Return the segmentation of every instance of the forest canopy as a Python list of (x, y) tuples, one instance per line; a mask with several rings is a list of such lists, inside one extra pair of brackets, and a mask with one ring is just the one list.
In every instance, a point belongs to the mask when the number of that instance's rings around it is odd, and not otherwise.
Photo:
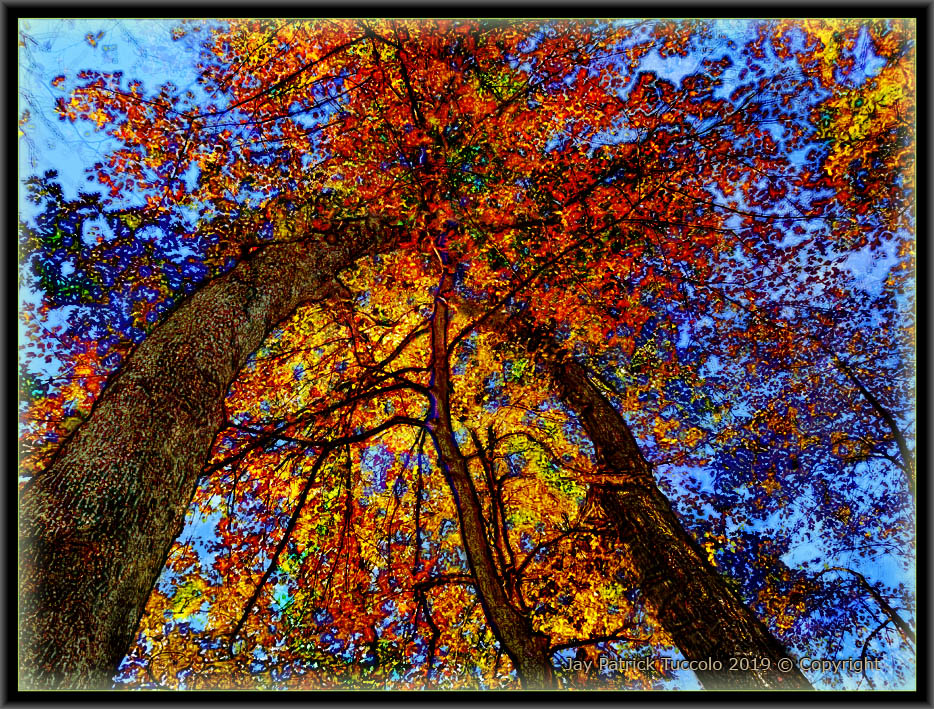
[[(915, 25), (904, 19), (520, 21), (236, 19), (184, 21), (20, 20), (19, 425), (21, 674), (51, 688), (113, 683), (116, 688), (447, 689), (662, 689), (721, 688), (913, 689), (915, 680)], [(735, 667), (720, 670), (678, 664), (707, 657)]]

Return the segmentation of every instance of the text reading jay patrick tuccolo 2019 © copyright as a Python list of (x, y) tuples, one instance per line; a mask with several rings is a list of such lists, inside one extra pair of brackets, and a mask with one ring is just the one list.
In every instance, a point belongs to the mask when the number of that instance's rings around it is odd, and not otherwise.
[[(773, 662), (770, 658), (762, 658), (743, 656), (720, 659), (687, 660), (667, 657), (651, 658), (620, 658), (612, 659), (602, 655), (596, 661), (596, 670), (621, 672), (628, 669), (667, 671), (678, 670), (755, 672), (772, 670)], [(861, 672), (865, 670), (879, 670), (880, 659), (858, 659), (826, 660), (803, 657), (797, 665), (803, 670)], [(589, 671), (595, 668), (595, 661), (587, 660), (568, 659), (562, 668), (569, 671)], [(775, 668), (781, 672), (791, 672), (796, 665), (788, 658), (781, 658), (774, 662)]]

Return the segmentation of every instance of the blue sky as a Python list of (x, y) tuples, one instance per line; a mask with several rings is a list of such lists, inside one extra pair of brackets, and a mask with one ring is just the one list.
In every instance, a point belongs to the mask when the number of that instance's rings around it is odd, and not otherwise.
[[(122, 71), (127, 78), (141, 77), (148, 89), (170, 80), (183, 89), (195, 86), (194, 61), (184, 55), (188, 44), (170, 42), (170, 29), (178, 24), (176, 20), (44, 19), (21, 19), (19, 25), (20, 41), (26, 45), (20, 47), (18, 113), (28, 110), (31, 118), (24, 128), (26, 139), (20, 139), (19, 164), (21, 176), (57, 169), (68, 197), (74, 197), (78, 189), (87, 190), (95, 184), (87, 182), (84, 169), (100, 159), (104, 152), (116, 143), (84, 124), (59, 121), (54, 111), (54, 102), (73, 83), (75, 70)], [(51, 79), (64, 74), (67, 82), (58, 88), (51, 86)]]
[[(18, 148), (20, 218), (26, 220), (35, 215), (39, 207), (26, 200), (22, 180), (32, 175), (42, 175), (48, 170), (56, 170), (67, 199), (75, 198), (79, 191), (103, 193), (96, 180), (88, 181), (86, 171), (117, 143), (90, 125), (59, 120), (54, 108), (55, 102), (75, 83), (77, 70), (123, 71), (126, 78), (141, 77), (149, 89), (171, 80), (182, 89), (196, 87), (197, 75), (189, 43), (170, 41), (170, 31), (179, 24), (177, 20), (59, 19), (40, 18), (19, 20), (18, 113), (21, 121), (28, 111), (28, 119), (21, 126)], [(61, 372), (62, 364), (54, 355), (50, 363), (39, 357), (30, 361), (30, 372), (53, 378)], [(51, 310), (43, 324), (47, 329), (65, 325), (74, 307)], [(21, 304), (38, 304), (41, 295), (24, 282), (19, 294)], [(67, 78), (59, 87), (52, 87), (51, 81), (62, 74)], [(24, 332), (20, 322), (19, 337), (23, 342)]]

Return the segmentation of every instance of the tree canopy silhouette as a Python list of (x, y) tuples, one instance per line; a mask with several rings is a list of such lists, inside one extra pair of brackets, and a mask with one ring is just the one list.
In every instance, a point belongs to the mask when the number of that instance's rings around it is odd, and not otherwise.
[[(20, 230), (23, 347), (20, 359), (20, 675), (24, 687), (505, 688), (905, 688), (914, 679), (914, 35), (911, 21), (618, 22), (238, 20), (178, 23), (171, 36), (197, 81), (182, 87), (91, 66), (45, 78), (58, 118), (102, 137), (101, 158), (86, 167), (91, 191), (70, 191), (53, 169), (25, 180), (30, 205)], [(36, 131), (27, 112), (20, 119), (23, 140)], [(104, 31), (84, 37), (92, 49), (108, 40)], [(22, 51), (37, 41), (21, 27)]]

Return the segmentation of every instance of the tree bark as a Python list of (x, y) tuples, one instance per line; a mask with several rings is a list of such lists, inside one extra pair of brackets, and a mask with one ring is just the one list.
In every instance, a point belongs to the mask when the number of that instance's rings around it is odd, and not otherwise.
[(450, 416), (450, 394), (451, 386), (447, 337), (448, 308), (444, 299), (438, 296), (433, 316), (431, 333), (432, 355), (432, 373), (431, 388), (433, 409), (428, 424), (436, 443), (440, 464), (453, 493), (464, 548), (480, 602), (492, 630), (514, 665), (523, 688), (528, 689), (552, 688), (556, 682), (549, 651), (549, 637), (534, 631), (529, 618), (512, 605), (495, 563), (486, 532), (479, 499), (465, 459), (456, 442)]
[(223, 420), (223, 399), (236, 374), (277, 323), (290, 316), (300, 304), (327, 296), (333, 277), (367, 251), (389, 244), (392, 232), (371, 221), (349, 223), (329, 234), (328, 242), (309, 242), (264, 246), (227, 273), (205, 284), (136, 347), (94, 406), (90, 416), (61, 446), (47, 468), (30, 481), (21, 493), (19, 515), (19, 671), (21, 689), (108, 689), (117, 667), (132, 641), (147, 598), (163, 566), (172, 541), (180, 532), (202, 468)]
[(607, 522), (613, 531), (613, 540), (621, 546), (640, 577), (640, 590), (651, 611), (688, 661), (697, 663), (695, 672), (704, 689), (812, 689), (792, 658), (709, 563), (703, 550), (681, 525), (666, 496), (658, 489), (651, 471), (624, 419), (588, 378), (582, 366), (553, 347), (553, 356), (545, 358), (562, 401), (577, 414), (595, 448), (602, 481), (591, 485), (582, 514), (594, 523)]

